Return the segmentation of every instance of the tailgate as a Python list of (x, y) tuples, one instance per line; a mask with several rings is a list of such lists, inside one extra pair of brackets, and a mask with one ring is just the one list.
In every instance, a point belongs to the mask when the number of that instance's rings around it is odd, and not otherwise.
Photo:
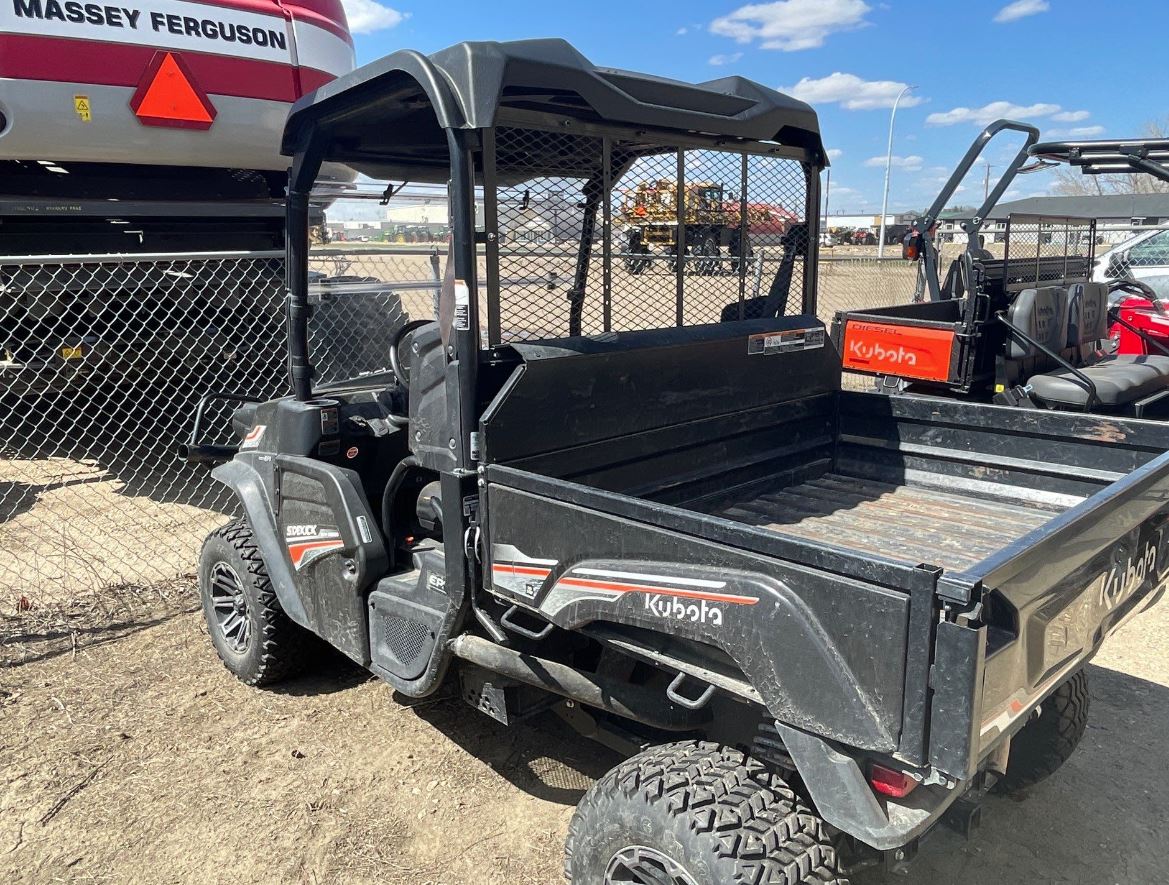
[(917, 303), (873, 310), (837, 314), (834, 326), (834, 334), (844, 370), (848, 371), (956, 384), (960, 377), (959, 360), (962, 350), (958, 332), (961, 316), (959, 303), (955, 301)]
[(1040, 701), (1095, 653), (1104, 639), (1130, 617), (1153, 604), (1163, 592), (1169, 572), (1169, 454), (1162, 454), (963, 574), (941, 579), (939, 591), (956, 601), (977, 600), (982, 590), (989, 591), (984, 625), (976, 629), (953, 623), (939, 624), (935, 668), (945, 666), (952, 672), (938, 675), (932, 714), (931, 759), (940, 768), (956, 775), (971, 774), (998, 738), (1014, 730)]

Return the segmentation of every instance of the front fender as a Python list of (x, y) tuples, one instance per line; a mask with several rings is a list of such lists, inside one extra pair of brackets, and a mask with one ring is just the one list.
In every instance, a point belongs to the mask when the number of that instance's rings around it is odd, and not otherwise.
[(231, 488), (240, 502), (253, 533), (253, 537), (263, 558), (274, 592), (285, 614), (294, 622), (308, 629), (312, 629), (306, 609), (297, 591), (293, 576), (288, 564), (285, 551), (269, 503), (268, 484), (257, 467), (253, 455), (242, 455), (213, 469), (210, 476)]

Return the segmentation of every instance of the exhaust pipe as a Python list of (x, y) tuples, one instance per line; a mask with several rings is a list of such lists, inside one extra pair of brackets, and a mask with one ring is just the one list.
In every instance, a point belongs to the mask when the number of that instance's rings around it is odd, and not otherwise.
[(669, 731), (687, 731), (697, 728), (710, 719), (709, 709), (689, 710), (666, 701), (664, 693), (654, 690), (615, 681), (581, 671), (567, 665), (508, 649), (480, 637), (464, 634), (449, 642), (449, 648), (453, 655), (499, 674), (658, 729)]
[(178, 447), (178, 454), (180, 458), (190, 464), (199, 464), (213, 466), (230, 461), (238, 451), (238, 446), (203, 444), (181, 443)]

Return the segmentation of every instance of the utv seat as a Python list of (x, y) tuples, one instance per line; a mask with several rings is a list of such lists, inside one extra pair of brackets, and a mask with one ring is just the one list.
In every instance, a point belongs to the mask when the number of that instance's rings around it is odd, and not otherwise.
[[(1108, 335), (1108, 287), (1097, 283), (1079, 283), (1066, 290), (1055, 287), (1024, 290), (1012, 306), (1009, 319), (1012, 323), (1078, 367), (1079, 376), (1068, 368), (1059, 368), (1032, 375), (1028, 381), (1034, 398), (1046, 405), (1081, 410), (1088, 409), (1090, 392), (1080, 376), (1086, 377), (1094, 386), (1098, 404), (1111, 410), (1126, 410), (1129, 406), (1169, 390), (1169, 357), (1136, 355), (1097, 356), (1098, 343)], [(1022, 354), (1026, 347), (1012, 338), (1013, 355)], [(1062, 306), (1065, 325), (1058, 324)]]

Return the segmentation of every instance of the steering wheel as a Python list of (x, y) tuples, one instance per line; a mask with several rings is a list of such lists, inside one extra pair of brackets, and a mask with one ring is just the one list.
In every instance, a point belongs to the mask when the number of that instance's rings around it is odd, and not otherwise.
[(1169, 309), (1154, 289), (1141, 281), (1133, 279), (1118, 279), (1109, 283), (1109, 292), (1124, 292), (1142, 297), (1149, 301), (1157, 312), (1164, 316), (1169, 316)]
[(401, 345), (411, 333), (424, 326), (433, 324), (435, 320), (420, 319), (407, 322), (395, 332), (391, 341), (389, 352), (390, 367), (399, 383), (408, 385), (410, 379), (409, 368), (403, 366), (399, 351)]

